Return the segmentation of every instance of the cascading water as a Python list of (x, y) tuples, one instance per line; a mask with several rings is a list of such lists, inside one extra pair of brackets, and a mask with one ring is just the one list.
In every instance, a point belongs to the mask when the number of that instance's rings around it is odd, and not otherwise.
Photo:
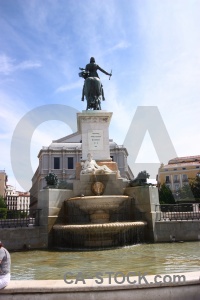
[(54, 238), (54, 245), (57, 247), (82, 248), (96, 248), (117, 247), (139, 243), (144, 241), (143, 236), (144, 227), (147, 223), (143, 221), (134, 221), (134, 213), (132, 209), (132, 200), (130, 197), (123, 195), (103, 195), (99, 196), (87, 196), (71, 198), (65, 201), (66, 218), (63, 224), (57, 224), (53, 226)]

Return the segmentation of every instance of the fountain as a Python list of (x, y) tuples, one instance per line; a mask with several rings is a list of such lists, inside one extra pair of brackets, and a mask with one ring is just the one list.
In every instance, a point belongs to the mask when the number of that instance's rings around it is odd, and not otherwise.
[(136, 218), (133, 207), (133, 198), (124, 194), (125, 189), (128, 185), (128, 181), (121, 178), (117, 163), (111, 161), (110, 154), (108, 133), (108, 129), (111, 113), (95, 111), (90, 111), (78, 114), (78, 123), (79, 131), (82, 135), (82, 162), (76, 164), (76, 178), (73, 182), (73, 197), (68, 198), (63, 201), (61, 211), (62, 217), (57, 219), (53, 227), (53, 243), (54, 247), (87, 248), (96, 248), (115, 247), (133, 244), (143, 241), (145, 222)]
[[(143, 228), (147, 223), (143, 221), (119, 221), (130, 206), (131, 198), (125, 195), (103, 195), (99, 196), (93, 196), (77, 197), (71, 198), (65, 201), (66, 211), (69, 211), (68, 219), (73, 224), (58, 224), (53, 226), (54, 234), (56, 234), (54, 245), (58, 246), (67, 247), (101, 248), (128, 245), (143, 241)], [(84, 224), (84, 219), (90, 223)], [(127, 213), (126, 218), (130, 217)]]
[[(69, 137), (55, 142), (55, 151), (52, 146), (51, 156), (57, 155), (59, 150), (62, 154), (62, 161), (63, 169), (59, 170), (64, 177), (65, 171), (64, 167), (65, 161), (65, 149), (72, 144), (72, 140), (77, 146), (77, 140), (81, 141), (81, 158), (76, 160), (76, 164), (74, 170), (74, 177), (68, 180), (65, 188), (57, 188), (51, 181), (49, 186), (40, 190), (38, 194), (37, 208), (41, 209), (41, 214), (40, 223), (43, 228), (42, 238), (44, 242), (49, 247), (64, 248), (87, 248), (91, 249), (117, 247), (155, 240), (155, 233), (154, 229), (155, 219), (155, 204), (159, 204), (158, 197), (158, 191), (156, 187), (142, 186), (130, 186), (130, 182), (125, 176), (129, 174), (127, 161), (124, 157), (126, 150), (118, 155), (116, 161), (112, 160), (110, 152), (110, 144), (108, 131), (112, 113), (103, 111), (83, 111), (77, 114), (78, 131)], [(51, 155), (45, 152), (40, 161), (41, 177), (47, 171), (42, 169), (43, 165), (50, 166), (51, 158), (46, 155)], [(118, 164), (121, 166), (119, 170)], [(123, 174), (120, 174), (121, 169)]]
[[(78, 113), (78, 132), (75, 137), (81, 137), (82, 147), (82, 162), (76, 164), (76, 176), (68, 185), (74, 187), (60, 190), (54, 187), (40, 190), (38, 194), (38, 199), (33, 199), (41, 211), (39, 234), (43, 243), (43, 248), (47, 245), (57, 247), (72, 247), (72, 252), (41, 251), (41, 253), (26, 252), (31, 261), (34, 255), (34, 267), (28, 263), (31, 272), (27, 272), (27, 265), (24, 264), (24, 252), (22, 259), (22, 265), (18, 267), (27, 280), (27, 273), (31, 279), (39, 274), (40, 278), (50, 279), (49, 275), (59, 279), (64, 278), (64, 282), (47, 280), (33, 281), (29, 283), (16, 281), (3, 291), (5, 300), (15, 296), (20, 299), (24, 296), (32, 299), (40, 295), (40, 299), (46, 299), (48, 294), (53, 299), (99, 299), (106, 298), (119, 299), (123, 298), (132, 299), (133, 295), (138, 299), (158, 299), (162, 293), (164, 299), (169, 299), (172, 294), (176, 298), (198, 299), (199, 291), (199, 273), (191, 274), (192, 280), (173, 282), (174, 274), (169, 275), (169, 271), (176, 272), (186, 256), (186, 264), (181, 271), (186, 269), (197, 270), (198, 251), (192, 245), (188, 245), (187, 255), (183, 256), (186, 246), (181, 244), (170, 244), (166, 247), (162, 244), (143, 245), (116, 249), (108, 251), (101, 251), (88, 253), (83, 251), (77, 252), (73, 251), (74, 248), (81, 248), (98, 249), (131, 245), (143, 241), (144, 237), (151, 241), (156, 241), (159, 237), (159, 229), (155, 230), (156, 216), (155, 205), (159, 203), (157, 188), (144, 186), (129, 186), (128, 182), (120, 176), (117, 163), (111, 162), (108, 133), (108, 125), (111, 117), (111, 113), (96, 110)], [(41, 152), (40, 165), (35, 176), (39, 178), (34, 187), (42, 186), (42, 181), (47, 172), (52, 170), (52, 157), (53, 151), (62, 158), (62, 179), (65, 175), (65, 151), (68, 145), (63, 145), (61, 140), (61, 145), (56, 144), (55, 148), (45, 152)], [(151, 266), (150, 274), (158, 274), (162, 269), (157, 269), (162, 265), (165, 276), (156, 275), (148, 276), (145, 282), (130, 281), (130, 274), (140, 275), (132, 278), (144, 279)], [(100, 274), (104, 277), (113, 274), (115, 278), (103, 278), (102, 282), (96, 282), (95, 277)], [(87, 276), (79, 278), (76, 283), (71, 278), (67, 281), (66, 274), (73, 278), (80, 275), (82, 271)], [(69, 137), (70, 142), (78, 143), (73, 134)], [(92, 153), (95, 159), (87, 158), (88, 153)], [(98, 98), (96, 102), (96, 109), (100, 108)], [(137, 211), (142, 213), (144, 218), (138, 217)], [(97, 256), (102, 260), (96, 265)], [(170, 234), (168, 226), (165, 231)], [(191, 268), (191, 257), (194, 262)], [(195, 247), (199, 249), (199, 242)], [(181, 274), (181, 279), (186, 275)], [(17, 273), (16, 278), (20, 277)], [(128, 169), (127, 165), (123, 166)]]

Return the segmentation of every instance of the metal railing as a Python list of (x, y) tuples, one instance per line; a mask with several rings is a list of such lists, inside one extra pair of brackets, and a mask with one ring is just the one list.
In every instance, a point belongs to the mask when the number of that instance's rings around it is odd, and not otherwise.
[(0, 228), (7, 228), (26, 227), (39, 226), (40, 224), (40, 213), (41, 209), (21, 210), (4, 210), (0, 209)]
[(179, 179), (175, 179), (174, 178), (173, 183), (180, 183), (180, 180)]
[(176, 221), (195, 220), (200, 220), (200, 204), (198, 203), (185, 203), (183, 204), (163, 204), (157, 205), (155, 206), (156, 216), (156, 221)]
[(182, 182), (189, 182), (188, 178), (182, 178)]

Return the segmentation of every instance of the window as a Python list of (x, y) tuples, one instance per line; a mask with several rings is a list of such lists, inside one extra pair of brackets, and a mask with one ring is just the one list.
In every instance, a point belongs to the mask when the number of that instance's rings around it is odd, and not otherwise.
[(110, 156), (110, 157), (112, 160), (113, 162), (113, 156)]
[(182, 180), (183, 182), (187, 182), (188, 180), (187, 174), (182, 174)]
[(170, 183), (170, 176), (166, 176), (166, 183)]
[(73, 157), (68, 157), (68, 169), (74, 169), (74, 164)]
[(174, 176), (173, 179), (174, 177), (174, 182), (179, 182), (178, 175), (174, 175)]
[(54, 157), (54, 169), (60, 169), (60, 158), (58, 157)]
[(175, 184), (175, 189), (176, 191), (179, 190), (179, 184)]

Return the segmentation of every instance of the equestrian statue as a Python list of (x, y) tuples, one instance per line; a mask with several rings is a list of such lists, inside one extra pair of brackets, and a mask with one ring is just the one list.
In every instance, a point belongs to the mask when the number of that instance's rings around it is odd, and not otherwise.
[(90, 63), (86, 65), (85, 69), (83, 68), (78, 68), (82, 71), (79, 74), (79, 76), (85, 79), (82, 92), (82, 99), (80, 100), (84, 101), (84, 95), (86, 98), (87, 102), (87, 106), (86, 110), (90, 109), (97, 110), (101, 110), (101, 97), (104, 102), (105, 98), (104, 95), (103, 86), (98, 75), (97, 70), (99, 70), (105, 74), (109, 76), (109, 80), (112, 75), (112, 70), (110, 74), (98, 66), (95, 62), (95, 58), (91, 56), (90, 61)]

